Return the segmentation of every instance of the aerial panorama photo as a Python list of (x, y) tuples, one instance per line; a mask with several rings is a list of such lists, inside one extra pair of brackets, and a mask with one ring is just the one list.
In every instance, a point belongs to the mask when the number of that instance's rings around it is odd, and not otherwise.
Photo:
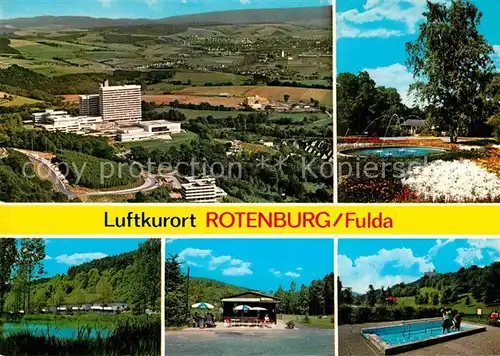
[(155, 1), (87, 0), (60, 7), (61, 1), (5, 2), (0, 12), (0, 202), (115, 202), (262, 203), (333, 202), (333, 114), (332, 61), (333, 49), (332, 6), (326, 1), (251, 1), (159, 0)]

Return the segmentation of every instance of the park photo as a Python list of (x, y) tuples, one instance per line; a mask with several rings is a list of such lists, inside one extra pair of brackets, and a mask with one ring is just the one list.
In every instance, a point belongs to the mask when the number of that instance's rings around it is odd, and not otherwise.
[(337, 108), (338, 195), (340, 203), (492, 203), (500, 201), (500, 32), (497, 27), (500, 2), (487, 0), (374, 1), (364, 0), (336, 1), (337, 61), (336, 103)]
[(0, 238), (0, 355), (80, 355), (91, 356), (142, 355), (159, 356), (161, 352), (161, 239), (75, 238)]
[(205, 349), (216, 355), (233, 356), (267, 355), (280, 356), (332, 356), (334, 352), (334, 285), (333, 262), (334, 246), (333, 239), (320, 239), (310, 237), (273, 239), (251, 238), (208, 238), (202, 239), (178, 238), (166, 240), (166, 355), (191, 356)]
[(339, 239), (338, 252), (338, 283), (337, 288), (338, 310), (339, 356), (388, 355), (435, 356), (497, 355), (500, 349), (498, 343), (500, 339), (500, 239), (471, 237), (467, 238), (417, 239), (412, 238), (372, 239)]
[(89, 0), (65, 6), (54, 0), (39, 6), (22, 1), (2, 2), (0, 33), (0, 199), (7, 202), (170, 203), (328, 203), (333, 201), (333, 10), (329, 1), (241, 0), (222, 1), (158, 0), (135, 1), (113, 0)]

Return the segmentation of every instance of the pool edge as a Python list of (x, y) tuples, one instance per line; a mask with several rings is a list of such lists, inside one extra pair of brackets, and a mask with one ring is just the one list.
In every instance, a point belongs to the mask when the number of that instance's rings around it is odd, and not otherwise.
[[(385, 355), (395, 355), (407, 351), (409, 351), (424, 347), (438, 344), (444, 342), (457, 339), (465, 336), (472, 335), (486, 331), (487, 327), (483, 325), (480, 326), (475, 324), (467, 323), (463, 324), (473, 326), (472, 329), (441, 335), (429, 339), (416, 341), (392, 346), (384, 341), (378, 336), (373, 334), (367, 335), (363, 333), (363, 331), (373, 329), (375, 328), (365, 328), (360, 331), (364, 338)], [(382, 326), (378, 328), (390, 327), (402, 324), (393, 324), (395, 325)]]

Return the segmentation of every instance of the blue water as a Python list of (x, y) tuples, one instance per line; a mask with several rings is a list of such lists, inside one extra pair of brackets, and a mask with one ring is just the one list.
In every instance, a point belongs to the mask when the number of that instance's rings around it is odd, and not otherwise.
[(207, 354), (221, 356), (300, 356), (332, 356), (334, 352), (334, 334), (333, 330), (312, 329), (301, 326), (300, 330), (290, 330), (262, 332), (220, 333), (190, 333), (166, 332), (166, 354), (178, 356), (197, 356)]
[[(398, 325), (381, 328), (376, 328), (364, 330), (364, 334), (374, 334), (379, 336), (385, 342), (392, 345), (397, 345), (405, 343), (428, 339), (441, 335), (442, 335), (442, 321), (431, 321), (429, 322), (425, 322), (413, 323), (405, 325)], [(462, 324), (460, 330), (461, 331), (474, 329), (470, 325)], [(450, 329), (450, 333), (457, 332), (453, 329)], [(445, 331), (445, 335), (449, 332)]]
[[(78, 327), (63, 326), (59, 326), (56, 324), (24, 323), (5, 323), (0, 325), (0, 334), (7, 336), (22, 333), (27, 331), (36, 336), (53, 336), (62, 339), (76, 339), (78, 336)], [(97, 338), (98, 336), (105, 337), (109, 336), (110, 331), (106, 329), (100, 329), (92, 328), (89, 334), (86, 329), (83, 334), (84, 337)]]
[(445, 149), (430, 147), (424, 147), (417, 146), (413, 147), (385, 147), (367, 148), (350, 150), (343, 152), (350, 155), (363, 156), (393, 157), (422, 157), (431, 155), (436, 154), (440, 154), (448, 151)]

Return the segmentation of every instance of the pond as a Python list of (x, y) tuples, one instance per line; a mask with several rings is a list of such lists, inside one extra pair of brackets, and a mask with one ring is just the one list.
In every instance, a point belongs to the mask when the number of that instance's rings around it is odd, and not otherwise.
[(438, 154), (443, 154), (449, 151), (446, 149), (433, 147), (413, 146), (405, 146), (397, 147), (391, 146), (393, 147), (378, 147), (355, 149), (345, 150), (340, 153), (351, 156), (376, 156), (384, 158), (393, 157), (423, 157)]
[(111, 331), (107, 329), (90, 327), (63, 325), (59, 325), (54, 323), (19, 322), (21, 323), (6, 323), (0, 324), (0, 335), (9, 336), (25, 332), (29, 332), (35, 336), (53, 336), (62, 339), (77, 339), (80, 333), (81, 336), (85, 338), (95, 339), (99, 337), (107, 337), (110, 335)]
[(287, 356), (291, 355), (298, 356), (332, 356), (334, 352), (334, 330), (314, 329), (301, 326), (299, 330), (290, 330), (262, 332), (243, 331), (239, 332), (191, 332), (187, 333), (179, 332), (167, 332), (166, 341), (166, 347), (167, 355), (186, 356), (195, 356), (208, 353), (220, 356), (232, 356), (236, 355), (245, 356)]

